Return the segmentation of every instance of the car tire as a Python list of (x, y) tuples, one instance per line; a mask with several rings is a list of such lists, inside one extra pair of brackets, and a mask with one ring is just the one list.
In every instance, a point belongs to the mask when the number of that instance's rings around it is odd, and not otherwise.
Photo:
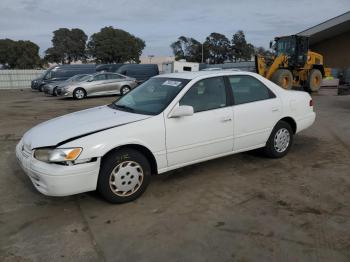
[(293, 76), (290, 70), (286, 69), (278, 69), (272, 76), (271, 81), (283, 88), (284, 89), (288, 90), (292, 89), (293, 83)]
[(97, 184), (97, 190), (103, 198), (112, 203), (124, 203), (132, 201), (141, 196), (146, 189), (150, 181), (151, 173), (151, 169), (149, 161), (143, 154), (136, 150), (126, 148), (124, 149), (116, 150), (106, 156), (102, 161)]
[(74, 89), (73, 93), (73, 97), (78, 100), (84, 99), (86, 96), (86, 91), (82, 88), (77, 88), (75, 89)]
[(123, 95), (124, 95), (130, 91), (132, 89), (128, 86), (122, 86), (120, 90), (120, 94)]
[(292, 145), (293, 141), (293, 131), (291, 127), (287, 122), (283, 121), (279, 121), (276, 125), (272, 131), (264, 149), (264, 154), (271, 158), (280, 158), (286, 155), (289, 151)]
[(320, 70), (316, 69), (312, 69), (309, 74), (308, 77), (305, 88), (305, 91), (310, 92), (316, 92), (320, 89), (322, 81), (322, 74)]

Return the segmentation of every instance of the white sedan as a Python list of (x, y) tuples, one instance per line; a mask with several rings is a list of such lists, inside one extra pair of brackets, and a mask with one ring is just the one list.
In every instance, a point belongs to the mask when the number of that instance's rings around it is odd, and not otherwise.
[(215, 158), (262, 147), (267, 155), (274, 158), (284, 157), (290, 149), (295, 134), (312, 125), (315, 119), (312, 100), (309, 94), (305, 92), (285, 90), (257, 74), (246, 72), (220, 71), (202, 71), (161, 75), (153, 77), (112, 104), (93, 108), (73, 113), (44, 122), (26, 132), (16, 148), (16, 154), (20, 164), (33, 183), (37, 190), (46, 195), (55, 196), (65, 196), (97, 189), (106, 200), (115, 203), (120, 203), (134, 200), (144, 192), (150, 180), (151, 174), (159, 174), (185, 166)]

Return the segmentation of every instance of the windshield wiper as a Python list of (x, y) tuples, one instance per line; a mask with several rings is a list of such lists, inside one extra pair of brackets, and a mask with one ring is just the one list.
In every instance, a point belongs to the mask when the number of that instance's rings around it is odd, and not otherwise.
[(119, 105), (112, 103), (114, 104), (112, 104), (114, 108), (119, 109), (121, 109), (127, 111), (133, 112), (136, 111), (132, 108), (125, 105)]

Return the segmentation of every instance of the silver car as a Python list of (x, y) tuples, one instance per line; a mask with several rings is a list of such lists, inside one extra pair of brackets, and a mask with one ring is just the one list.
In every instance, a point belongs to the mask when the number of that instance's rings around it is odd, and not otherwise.
[(75, 83), (73, 82), (78, 82), (80, 81), (87, 76), (89, 76), (89, 74), (78, 74), (76, 75), (71, 77), (66, 80), (61, 82), (57, 82), (44, 85), (44, 87), (43, 89), (46, 94), (51, 94), (49, 95), (57, 96), (57, 88), (66, 86)]
[(76, 99), (82, 99), (88, 96), (107, 95), (114, 94), (118, 94), (122, 95), (128, 92), (137, 86), (136, 79), (132, 78), (120, 74), (114, 73), (105, 72), (101, 73), (97, 73), (93, 75), (85, 77), (79, 82), (68, 85), (57, 89), (57, 94), (61, 96), (68, 97), (72, 97)]

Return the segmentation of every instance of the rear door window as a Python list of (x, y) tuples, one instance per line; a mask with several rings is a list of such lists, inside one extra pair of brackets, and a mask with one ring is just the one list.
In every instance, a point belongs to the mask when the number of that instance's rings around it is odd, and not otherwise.
[(111, 80), (114, 79), (121, 79), (126, 78), (122, 76), (117, 74), (107, 74), (107, 78)]
[(95, 76), (94, 77), (94, 81), (99, 81), (107, 79), (106, 78), (106, 74), (100, 74)]
[(235, 105), (243, 104), (258, 101), (264, 100), (276, 97), (270, 89), (266, 87), (263, 83), (254, 77), (246, 75), (228, 76), (229, 81), (233, 92), (234, 100)]

